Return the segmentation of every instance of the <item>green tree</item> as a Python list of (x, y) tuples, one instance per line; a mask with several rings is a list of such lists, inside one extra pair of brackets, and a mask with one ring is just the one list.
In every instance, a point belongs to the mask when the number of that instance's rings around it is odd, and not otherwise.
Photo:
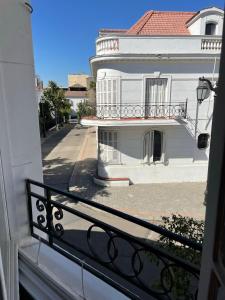
[(44, 91), (43, 94), (41, 101), (44, 102), (48, 103), (48, 106), (51, 113), (54, 117), (55, 118), (56, 130), (58, 130), (60, 119), (60, 118), (68, 116), (71, 110), (71, 105), (68, 99), (65, 98), (65, 94), (64, 90), (59, 87), (54, 81), (49, 81), (48, 86)]
[(90, 116), (94, 115), (94, 108), (89, 104), (87, 100), (86, 100), (83, 102), (78, 103), (77, 108), (78, 123), (80, 123), (81, 118), (84, 116)]

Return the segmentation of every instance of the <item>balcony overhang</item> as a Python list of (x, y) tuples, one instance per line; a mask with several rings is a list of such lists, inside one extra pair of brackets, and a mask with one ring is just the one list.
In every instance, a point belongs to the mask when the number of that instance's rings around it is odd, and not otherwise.
[(86, 117), (81, 120), (81, 125), (88, 126), (92, 126), (115, 127), (119, 126), (117, 127), (139, 126), (137, 127), (144, 126), (176, 126), (185, 125), (187, 122), (183, 119), (162, 118), (158, 118), (158, 119), (154, 118), (150, 119), (138, 118), (130, 118), (124, 119), (126, 118), (116, 119), (99, 119), (95, 117)]
[(117, 53), (119, 54), (103, 55), (98, 55), (90, 57), (89, 61), (91, 69), (91, 72), (94, 77), (96, 77), (97, 70), (99, 65), (106, 62), (115, 63), (121, 62), (122, 63), (128, 63), (141, 62), (145, 63), (152, 62), (156, 62), (160, 63), (165, 62), (169, 62), (174, 63), (174, 61), (186, 61), (190, 62), (190, 60), (201, 62), (200, 61), (204, 62), (210, 60), (214, 61), (216, 57), (216, 59), (220, 59), (220, 54), (219, 52), (215, 53), (210, 52), (212, 53), (195, 53), (197, 54), (189, 53), (181, 53), (183, 54), (177, 53), (172, 53), (144, 54), (123, 54)]

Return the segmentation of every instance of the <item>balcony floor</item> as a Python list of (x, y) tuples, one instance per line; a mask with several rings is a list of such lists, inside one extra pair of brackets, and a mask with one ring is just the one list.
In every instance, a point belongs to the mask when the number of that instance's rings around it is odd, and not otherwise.
[(85, 117), (81, 119), (81, 124), (85, 126), (110, 126), (108, 127), (117, 126), (139, 126), (154, 125), (158, 126), (163, 125), (161, 126), (167, 125), (171, 125), (169, 126), (175, 125), (175, 126), (187, 124), (185, 120), (180, 118), (179, 119), (171, 118), (142, 118), (115, 118), (107, 119), (109, 118), (101, 119), (100, 119), (96, 117)]

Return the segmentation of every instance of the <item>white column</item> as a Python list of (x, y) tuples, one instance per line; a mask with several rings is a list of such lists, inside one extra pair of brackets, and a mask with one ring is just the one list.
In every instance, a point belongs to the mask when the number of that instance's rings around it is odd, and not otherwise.
[(13, 300), (18, 298), (18, 280), (17, 249), (20, 242), (29, 235), (29, 231), (25, 187), (25, 178), (32, 178), (38, 180), (42, 180), (42, 170), (38, 115), (34, 86), (34, 68), (30, 18), (30, 11), (24, 6), (25, 1), (21, 0), (0, 0), (0, 35), (1, 39), (0, 48), (0, 217), (1, 233), (0, 244), (3, 260), (3, 265), (8, 299)]

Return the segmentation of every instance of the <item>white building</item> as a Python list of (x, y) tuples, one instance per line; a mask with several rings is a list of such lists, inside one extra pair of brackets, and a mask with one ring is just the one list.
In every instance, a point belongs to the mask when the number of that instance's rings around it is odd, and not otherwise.
[(70, 100), (71, 106), (71, 117), (75, 117), (77, 114), (78, 104), (81, 102), (85, 102), (83, 101), (87, 100), (87, 91), (83, 90), (69, 90), (69, 89), (65, 91), (65, 97)]
[(128, 30), (101, 30), (96, 41), (96, 55), (90, 59), (92, 72), (96, 78), (97, 88), (97, 103), (96, 116), (84, 118), (81, 124), (97, 126), (98, 132), (98, 175), (101, 180), (120, 181), (124, 184), (133, 183), (149, 183), (205, 181), (207, 176), (211, 123), (214, 101), (213, 92), (199, 107), (199, 113), (196, 119), (197, 100), (196, 95), (196, 89), (202, 76), (211, 80), (214, 85), (217, 80), (221, 47), (221, 40), (223, 21), (223, 10), (213, 7), (196, 12), (175, 12), (149, 11)]

